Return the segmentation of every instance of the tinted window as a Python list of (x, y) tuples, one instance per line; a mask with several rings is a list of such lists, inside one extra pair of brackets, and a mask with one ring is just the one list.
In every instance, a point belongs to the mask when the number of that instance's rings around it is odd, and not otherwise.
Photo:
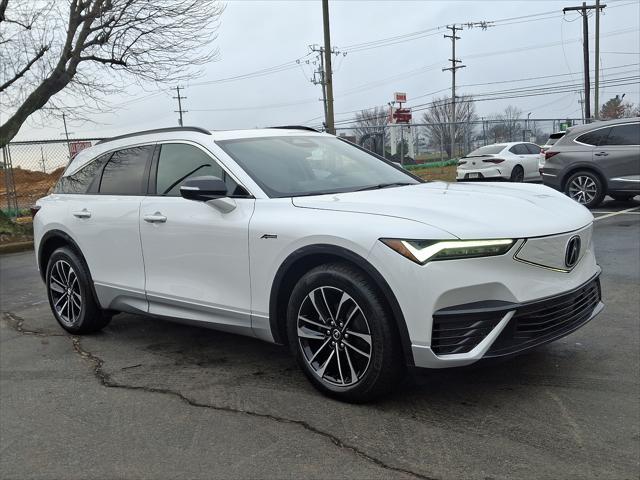
[(525, 145), (526, 144), (517, 144), (513, 146), (508, 150), (511, 152), (518, 155), (527, 155), (530, 153)]
[(534, 144), (528, 143), (529, 144), (525, 144), (525, 145), (528, 150), (529, 154), (539, 154), (541, 150), (541, 146), (540, 148), (539, 146)]
[(579, 136), (576, 139), (577, 142), (580, 142), (585, 144), (594, 146), (601, 145), (603, 140), (607, 137), (611, 129), (612, 128), (603, 128), (601, 129), (595, 130)]
[(640, 145), (640, 123), (636, 124), (631, 124), (616, 126), (612, 127), (608, 136), (599, 145)]
[(106, 165), (103, 172), (99, 190), (100, 194), (133, 195), (141, 195), (146, 193), (146, 180), (144, 176), (146, 165), (153, 152), (154, 146), (140, 146), (116, 151)]
[(271, 197), (283, 197), (344, 192), (364, 189), (381, 188), (403, 184), (420, 183), (402, 170), (346, 142), (333, 137), (310, 136), (277, 136), (221, 141), (217, 142), (261, 187)]
[(112, 153), (108, 153), (98, 157), (90, 162), (75, 173), (69, 176), (61, 177), (54, 189), (54, 193), (66, 193), (79, 194), (86, 193), (89, 186), (96, 175), (100, 173), (102, 167), (110, 157)]
[(557, 141), (565, 135), (565, 132), (558, 132), (556, 133), (552, 133), (547, 141), (545, 145), (550, 146), (554, 145)]
[(229, 194), (241, 194), (236, 191), (237, 183), (231, 179), (213, 158), (199, 148), (185, 144), (162, 144), (158, 165), (156, 183), (156, 191), (158, 195), (180, 196), (180, 187), (187, 178), (205, 176), (215, 176), (225, 181)]
[(497, 144), (493, 145), (489, 145), (481, 147), (471, 152), (466, 156), (470, 157), (473, 156), (477, 156), (497, 154), (501, 152), (506, 146), (505, 144)]

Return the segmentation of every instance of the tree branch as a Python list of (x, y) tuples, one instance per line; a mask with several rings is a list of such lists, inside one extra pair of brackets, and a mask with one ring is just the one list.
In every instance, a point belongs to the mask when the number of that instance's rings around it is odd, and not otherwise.
[(23, 76), (39, 59), (43, 57), (45, 53), (49, 50), (49, 46), (45, 45), (40, 48), (40, 49), (36, 54), (27, 64), (23, 69), (15, 74), (13, 78), (10, 79), (0, 86), (0, 92), (2, 92)]

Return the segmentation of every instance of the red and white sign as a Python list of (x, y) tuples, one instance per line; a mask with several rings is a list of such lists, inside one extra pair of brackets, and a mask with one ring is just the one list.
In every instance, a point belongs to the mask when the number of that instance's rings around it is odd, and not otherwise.
[(395, 92), (394, 95), (394, 101), (398, 103), (406, 103), (407, 99), (407, 97), (406, 93), (402, 92)]
[(410, 122), (412, 118), (412, 114), (410, 109), (406, 108), (401, 108), (403, 109), (398, 108), (393, 111), (393, 115), (394, 123), (408, 123)]
[(87, 141), (79, 141), (75, 142), (71, 142), (69, 145), (70, 154), (72, 158), (76, 155), (81, 151), (92, 146), (91, 142)]

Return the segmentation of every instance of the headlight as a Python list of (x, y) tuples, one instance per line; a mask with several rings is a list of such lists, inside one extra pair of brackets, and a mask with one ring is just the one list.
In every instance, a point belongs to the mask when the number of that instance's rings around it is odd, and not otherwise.
[(514, 239), (478, 240), (443, 241), (437, 240), (407, 240), (382, 238), (381, 241), (394, 250), (407, 258), (419, 264), (424, 264), (430, 261), (445, 260), (481, 257), (501, 255), (507, 252), (511, 248), (514, 243)]

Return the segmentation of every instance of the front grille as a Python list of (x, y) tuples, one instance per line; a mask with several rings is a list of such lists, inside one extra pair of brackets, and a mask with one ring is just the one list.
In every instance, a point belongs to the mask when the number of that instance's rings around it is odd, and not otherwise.
[(588, 321), (601, 299), (600, 281), (596, 279), (576, 290), (560, 296), (539, 301), (519, 307), (515, 314), (490, 348), (485, 357), (492, 357), (506, 355), (562, 337), (572, 332)]

